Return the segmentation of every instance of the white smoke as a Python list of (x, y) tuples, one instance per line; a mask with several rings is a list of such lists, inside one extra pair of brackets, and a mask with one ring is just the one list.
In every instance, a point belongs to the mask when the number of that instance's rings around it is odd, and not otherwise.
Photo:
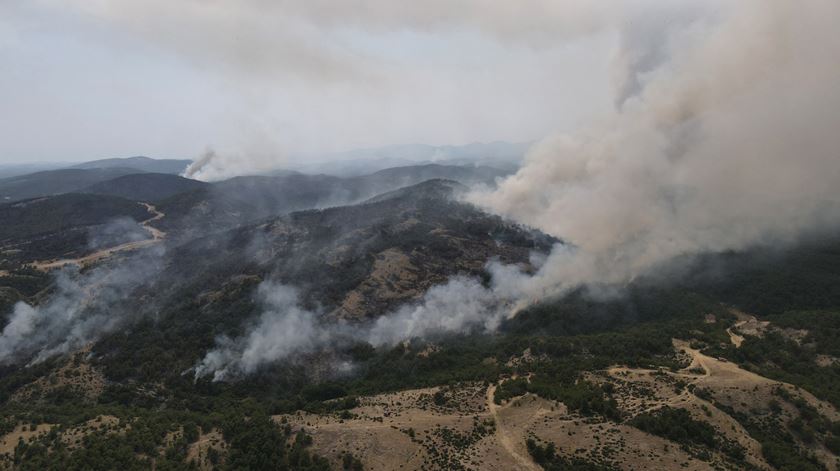
[(94, 251), (116, 246), (125, 243), (142, 241), (150, 237), (149, 231), (136, 221), (129, 217), (118, 217), (104, 224), (92, 227), (88, 230), (87, 239), (87, 249)]
[(498, 327), (505, 312), (503, 303), (492, 290), (484, 287), (475, 279), (456, 277), (445, 284), (433, 287), (427, 291), (420, 303), (407, 305), (390, 314), (378, 318), (364, 333), (363, 340), (375, 346), (391, 345), (410, 338), (421, 338), (435, 334), (461, 332), (477, 328), (481, 331), (493, 331)]
[(263, 143), (249, 146), (250, 151), (243, 153), (229, 151), (225, 152), (218, 152), (212, 149), (208, 149), (185, 169), (181, 176), (202, 181), (217, 181), (244, 175), (256, 175), (278, 169), (285, 161), (285, 154), (278, 150), (278, 144), (259, 141)]
[[(377, 345), (391, 344), (413, 337), (478, 328), (491, 331), (506, 317), (530, 301), (560, 294), (582, 285), (623, 284), (678, 256), (793, 242), (805, 232), (840, 228), (840, 96), (840, 60), (840, 31), (833, 23), (840, 15), (840, 3), (832, 0), (816, 0), (805, 5), (783, 0), (743, 0), (728, 3), (710, 15), (676, 15), (677, 21), (649, 25), (655, 29), (625, 27), (618, 63), (627, 69), (617, 75), (617, 111), (578, 133), (552, 136), (533, 146), (521, 171), (503, 181), (496, 190), (470, 194), (469, 201), (572, 242), (555, 248), (533, 275), (523, 274), (518, 268), (491, 264), (492, 284), (487, 289), (476, 280), (456, 279), (430, 290), (419, 304), (404, 307), (352, 332), (353, 337)], [(256, 363), (283, 359), (301, 346), (312, 351), (347, 333), (346, 326), (318, 327), (311, 312), (301, 322), (300, 309), (291, 303), (267, 316), (243, 341), (232, 341), (209, 354), (200, 365), (198, 377), (209, 372), (251, 371)], [(244, 359), (246, 350), (260, 353)]]
[(258, 292), (263, 311), (260, 317), (244, 338), (235, 341), (226, 337), (218, 338), (219, 347), (209, 352), (196, 368), (196, 376), (200, 377), (213, 372), (215, 380), (224, 379), (233, 374), (251, 373), (264, 363), (287, 357), (293, 353), (304, 354), (323, 347), (333, 334), (329, 329), (316, 327), (318, 314), (301, 308), (297, 291), (291, 287), (265, 282), (260, 285)]
[[(318, 153), (409, 142), (443, 142), (464, 143), (479, 140), (530, 140), (558, 122), (537, 87), (550, 94), (554, 76), (569, 70), (564, 77), (568, 85), (591, 84), (578, 70), (603, 66), (604, 60), (592, 61), (582, 45), (576, 54), (565, 52), (565, 41), (575, 41), (612, 28), (641, 4), (657, 4), (656, 0), (613, 1), (607, 0), (521, 0), (514, 5), (500, 1), (472, 0), (415, 2), (378, 0), (344, 2), (301, 0), (250, 0), (209, 2), (202, 0), (123, 2), (96, 0), (33, 0), (47, 12), (83, 18), (93, 26), (111, 29), (113, 34), (142, 40), (148, 48), (180, 61), (215, 79), (220, 99), (233, 95), (210, 120), (225, 123), (224, 130), (190, 145), (212, 145), (220, 151), (202, 167), (194, 165), (187, 175), (205, 181), (252, 173), (263, 166), (264, 155), (275, 158), (274, 168), (283, 163), (275, 149), (294, 149), (294, 155)], [(283, 146), (264, 147), (249, 141), (252, 128), (264, 128), (269, 136), (282, 136)], [(453, 49), (453, 58), (429, 56), (428, 48)], [(605, 104), (595, 99), (568, 109), (599, 108)], [(564, 101), (580, 100), (581, 93), (568, 93)], [(395, 49), (395, 40), (406, 42), (406, 49)], [(203, 122), (200, 132), (211, 133)], [(476, 54), (474, 42), (483, 44)]]
[(226, 380), (249, 374), (266, 364), (335, 347), (345, 341), (365, 342), (374, 346), (393, 345), (406, 339), (427, 337), (432, 335), (471, 331), (488, 332), (496, 329), (510, 309), (492, 288), (486, 288), (474, 279), (456, 277), (447, 283), (429, 289), (420, 302), (404, 306), (368, 324), (354, 324), (332, 321), (321, 322), (321, 313), (306, 310), (300, 307), (297, 291), (291, 287), (267, 281), (258, 286), (258, 294), (262, 310), (261, 315), (244, 336), (236, 339), (218, 337), (216, 348), (208, 352), (195, 368), (195, 377), (199, 378), (213, 374), (213, 381)]
[(38, 305), (31, 305), (21, 301), (16, 304), (8, 321), (0, 334), (0, 365), (25, 360), (37, 363), (54, 356), (75, 350), (124, 325), (137, 314), (119, 303), (126, 300), (136, 288), (160, 269), (161, 248), (147, 249), (141, 256), (123, 262), (116, 267), (105, 266), (82, 273), (74, 266), (68, 266), (57, 273), (54, 290), (47, 301)]
[(552, 255), (538, 276), (541, 286), (566, 286), (594, 282), (624, 282), (676, 256), (749, 247), (756, 244), (792, 242), (806, 231), (839, 227), (840, 219), (840, 95), (835, 84), (840, 83), (840, 63), (832, 58), (840, 56), (840, 32), (831, 22), (840, 12), (840, 4), (832, 1), (813, 1), (804, 6), (781, 0), (748, 0), (731, 4), (715, 23), (692, 24), (668, 35), (667, 58), (643, 73), (637, 94), (624, 99), (623, 107), (584, 132), (550, 137), (533, 147), (519, 172), (499, 184), (498, 190), (471, 195), (472, 202), (570, 241), (578, 251)]

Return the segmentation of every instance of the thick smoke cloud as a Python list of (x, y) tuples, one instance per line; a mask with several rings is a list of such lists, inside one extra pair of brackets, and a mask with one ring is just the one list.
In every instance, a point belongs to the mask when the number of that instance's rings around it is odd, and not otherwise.
[(502, 182), (496, 191), (472, 195), (471, 200), (480, 205), (568, 240), (579, 250), (553, 254), (534, 282), (539, 286), (568, 286), (583, 283), (622, 283), (676, 256), (743, 248), (757, 244), (791, 242), (807, 231), (837, 227), (840, 220), (840, 133), (836, 132), (840, 123), (840, 63), (832, 59), (840, 54), (840, 32), (831, 22), (840, 12), (838, 2), (816, 1), (805, 6), (778, 0), (734, 2), (713, 22), (696, 22), (668, 34), (667, 59), (640, 76), (637, 93), (625, 99), (621, 109), (584, 132), (547, 138), (531, 150), (521, 171)]
[(277, 136), (262, 126), (251, 124), (248, 130), (243, 132), (245, 141), (238, 150), (224, 149), (220, 150), (209, 148), (194, 160), (183, 172), (182, 176), (193, 179), (204, 181), (216, 181), (243, 175), (251, 175), (263, 173), (278, 169), (290, 160), (288, 152)]
[[(615, 3), (607, 0), (524, 0), (516, 3), (476, 0), (414, 2), (378, 0), (344, 2), (300, 0), (180, 1), (149, 0), (141, 2), (86, 0), (34, 0), (46, 10), (84, 19), (93, 31), (103, 27), (131, 45), (142, 44), (141, 55), (154, 52), (211, 78), (219, 89), (217, 115), (201, 119), (226, 128), (221, 133), (202, 123), (206, 141), (191, 144), (197, 149), (210, 145), (218, 151), (212, 163), (194, 176), (206, 181), (246, 174), (265, 167), (266, 159), (273, 160), (276, 169), (291, 155), (317, 155), (351, 149), (412, 142), (460, 144), (477, 141), (531, 141), (559, 125), (571, 125), (577, 117), (608, 105), (599, 95), (586, 100), (605, 79), (593, 81), (580, 71), (605, 68), (606, 58), (590, 54), (586, 44), (569, 47), (567, 41), (590, 40), (599, 48), (608, 48), (608, 42), (592, 36), (610, 30), (639, 5), (658, 3), (654, 0)], [(254, 144), (250, 132), (257, 127), (276, 139)], [(554, 93), (555, 76), (566, 90), (579, 89), (575, 92)], [(552, 93), (557, 103), (552, 104), (541, 95)], [(566, 113), (554, 114), (558, 107), (566, 107)]]
[(237, 73), (246, 73), (266, 78), (287, 74), (322, 83), (377, 78), (383, 69), (372, 57), (361, 55), (337, 42), (318, 41), (318, 35), (354, 30), (375, 34), (409, 31), (443, 33), (473, 30), (505, 42), (514, 41), (539, 46), (596, 32), (616, 23), (628, 11), (636, 11), (639, 6), (657, 4), (655, 0), (638, 0), (619, 4), (606, 0), (523, 0), (515, 4), (477, 0), (431, 0), (420, 3), (383, 0), (363, 0), (348, 2), (300, 0), (251, 0), (208, 2), (200, 0), (184, 0), (174, 4), (165, 0), (149, 0), (142, 2), (119, 2), (95, 0), (40, 0), (49, 4), (70, 5), (72, 9), (121, 26), (193, 61)]
[(197, 377), (216, 371), (216, 379), (225, 379), (230, 372), (252, 372), (258, 364), (284, 358), (301, 348), (310, 352), (344, 335), (379, 346), (436, 333), (495, 329), (500, 321), (531, 301), (558, 295), (580, 286), (621, 285), (679, 256), (793, 242), (805, 233), (840, 227), (840, 132), (840, 94), (836, 89), (840, 74), (840, 32), (833, 23), (840, 13), (840, 3), (818, 0), (805, 7), (783, 0), (744, 0), (709, 14), (668, 15), (675, 21), (625, 28), (618, 62), (627, 69), (618, 75), (615, 112), (579, 133), (550, 136), (532, 148), (521, 171), (503, 181), (496, 190), (470, 194), (472, 202), (570, 241), (572, 245), (558, 245), (533, 274), (525, 274), (515, 267), (491, 264), (492, 285), (484, 288), (477, 280), (457, 279), (430, 290), (419, 304), (406, 306), (365, 327), (317, 326), (317, 313), (302, 314), (293, 298), (282, 297), (287, 304), (270, 309), (245, 339), (224, 342), (198, 366)]

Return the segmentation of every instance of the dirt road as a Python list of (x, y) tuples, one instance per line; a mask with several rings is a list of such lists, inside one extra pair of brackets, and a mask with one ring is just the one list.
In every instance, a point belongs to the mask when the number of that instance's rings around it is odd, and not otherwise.
[(760, 384), (773, 382), (772, 380), (741, 368), (737, 364), (727, 361), (714, 358), (706, 355), (695, 349), (691, 348), (687, 342), (674, 339), (673, 343), (676, 348), (690, 355), (692, 359), (692, 363), (689, 368), (698, 366), (704, 369), (706, 373), (699, 378), (699, 382), (729, 383), (733, 383)]
[(500, 407), (493, 400), (497, 385), (493, 384), (488, 387), (486, 400), (488, 410), (493, 418), (495, 423), (495, 433), (498, 440), (502, 446), (515, 460), (519, 466), (519, 469), (538, 471), (542, 469), (534, 463), (530, 458), (521, 454), (516, 447), (515, 443), (524, 437), (512, 435), (505, 427), (499, 413)]
[[(737, 348), (740, 348), (742, 344), (745, 339), (743, 335), (737, 334), (732, 330), (735, 329), (740, 328), (749, 322), (757, 323), (756, 317), (751, 316), (747, 319), (742, 319), (737, 321), (733, 326), (726, 329), (726, 333), (729, 335), (731, 343)], [(742, 316), (745, 316), (745, 314), (738, 313)]]
[(141, 223), (142, 227), (149, 232), (152, 238), (139, 241), (125, 243), (112, 247), (100, 250), (79, 258), (44, 261), (35, 261), (30, 264), (33, 268), (43, 271), (48, 271), (68, 265), (72, 264), (83, 267), (110, 257), (116, 253), (140, 249), (154, 245), (160, 242), (165, 238), (166, 233), (150, 225), (151, 223), (164, 217), (165, 214), (157, 210), (153, 205), (146, 203), (138, 203), (143, 205), (152, 216)]

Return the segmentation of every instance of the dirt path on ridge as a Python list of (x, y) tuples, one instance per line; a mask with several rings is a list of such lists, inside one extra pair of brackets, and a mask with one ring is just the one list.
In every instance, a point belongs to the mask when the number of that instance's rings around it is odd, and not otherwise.
[(492, 383), (487, 390), (487, 407), (495, 422), (495, 434), (503, 448), (513, 457), (520, 466), (520, 469), (538, 471), (542, 470), (528, 457), (524, 456), (517, 451), (515, 443), (521, 437), (512, 436), (510, 432), (505, 429), (499, 414), (500, 407), (493, 400), (497, 385)]
[(152, 205), (147, 203), (139, 203), (145, 206), (147, 210), (152, 216), (141, 223), (142, 227), (149, 232), (152, 238), (139, 241), (130, 242), (99, 250), (90, 254), (78, 258), (43, 261), (36, 261), (29, 264), (36, 269), (43, 271), (48, 271), (68, 265), (73, 264), (83, 267), (110, 257), (117, 253), (122, 252), (140, 249), (154, 245), (164, 240), (166, 233), (150, 225), (153, 222), (163, 218), (165, 214)]

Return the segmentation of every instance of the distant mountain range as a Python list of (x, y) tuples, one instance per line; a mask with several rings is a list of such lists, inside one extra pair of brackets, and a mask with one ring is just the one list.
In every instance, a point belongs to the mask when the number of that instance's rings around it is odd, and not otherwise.
[[(137, 169), (120, 167), (104, 168), (77, 168), (46, 171), (0, 180), (0, 194), (7, 198), (6, 204), (0, 203), (0, 214), (6, 224), (5, 231), (0, 230), (0, 247), (17, 247), (16, 260), (81, 253), (86, 249), (86, 235), (90, 228), (120, 217), (126, 217), (139, 221), (149, 216), (146, 209), (137, 202), (153, 203), (167, 216), (155, 224), (170, 234), (171, 240), (184, 240), (233, 228), (294, 211), (359, 203), (378, 195), (430, 180), (445, 178), (465, 185), (482, 184), (491, 185), (507, 172), (490, 167), (426, 164), (385, 169), (371, 174), (346, 178), (290, 172), (277, 176), (244, 176), (218, 182), (208, 183), (164, 173), (138, 173)], [(53, 249), (43, 245), (49, 241)]]
[(143, 156), (137, 156), (126, 158), (116, 158), (96, 160), (75, 165), (70, 168), (84, 169), (107, 168), (131, 168), (145, 172), (173, 174), (181, 174), (192, 161), (183, 159), (179, 160), (173, 159), (155, 159)]
[(385, 169), (371, 174), (344, 178), (326, 175), (313, 175), (294, 173), (276, 176), (243, 176), (209, 184), (194, 191), (182, 193), (160, 200), (158, 205), (161, 210), (171, 216), (159, 222), (164, 230), (173, 232), (172, 236), (187, 236), (237, 226), (257, 219), (304, 209), (329, 207), (357, 203), (379, 194), (432, 179), (448, 178), (466, 185), (481, 184), (493, 185), (496, 178), (504, 176), (507, 172), (489, 167), (485, 167), (428, 164)]
[(80, 163), (48, 162), (28, 163), (0, 164), (0, 180), (6, 179), (33, 173), (62, 169), (124, 168), (131, 168), (138, 171), (163, 173), (180, 174), (192, 160), (181, 159), (157, 159), (141, 156), (136, 157), (103, 159)]
[(370, 173), (387, 168), (432, 163), (448, 165), (479, 165), (490, 166), (509, 171), (515, 170), (532, 143), (513, 143), (497, 141), (489, 143), (475, 143), (459, 146), (446, 145), (440, 146), (421, 144), (399, 145), (365, 149), (361, 149), (318, 156), (309, 156), (302, 160), (308, 163), (288, 168), (306, 173), (321, 173), (338, 176), (356, 176)]
[[(398, 167), (425, 167), (429, 178), (447, 177), (436, 172), (434, 165), (451, 168), (460, 168), (452, 178), (457, 180), (465, 175), (463, 168), (474, 167), (471, 178), (481, 175), (490, 182), (497, 176), (514, 172), (531, 144), (525, 143), (492, 142), (488, 143), (476, 143), (460, 146), (436, 146), (420, 144), (389, 146), (328, 154), (303, 156), (299, 159), (303, 164), (275, 170), (262, 174), (271, 177), (284, 177), (298, 173), (348, 178), (369, 176), (374, 180), (388, 179), (388, 175), (371, 176), (377, 172)], [(114, 183), (129, 185), (125, 188), (95, 186), (122, 176), (146, 173), (180, 175), (192, 161), (185, 159), (156, 159), (143, 156), (124, 158), (110, 158), (74, 164), (48, 163), (0, 165), (0, 202), (12, 202), (34, 197), (72, 192), (85, 192), (117, 194), (121, 191), (130, 199), (145, 200), (158, 199), (176, 194), (180, 189), (175, 179), (168, 179), (165, 184), (163, 177), (149, 177), (145, 180), (134, 178)], [(150, 184), (154, 187), (145, 194), (138, 195), (139, 187)], [(406, 184), (416, 183), (421, 180), (412, 177)], [(387, 184), (384, 192), (397, 186)], [(162, 186), (167, 186), (172, 189), (165, 192)]]
[[(144, 173), (155, 173), (176, 175), (183, 171), (190, 162), (189, 160), (154, 159), (146, 157), (131, 157), (91, 161), (65, 168), (57, 168), (15, 175), (0, 179), (0, 202), (11, 202), (41, 196), (83, 191), (89, 186), (123, 176)], [(8, 167), (21, 170), (31, 167), (23, 166)], [(0, 167), (0, 175), (3, 175), (3, 167)]]

